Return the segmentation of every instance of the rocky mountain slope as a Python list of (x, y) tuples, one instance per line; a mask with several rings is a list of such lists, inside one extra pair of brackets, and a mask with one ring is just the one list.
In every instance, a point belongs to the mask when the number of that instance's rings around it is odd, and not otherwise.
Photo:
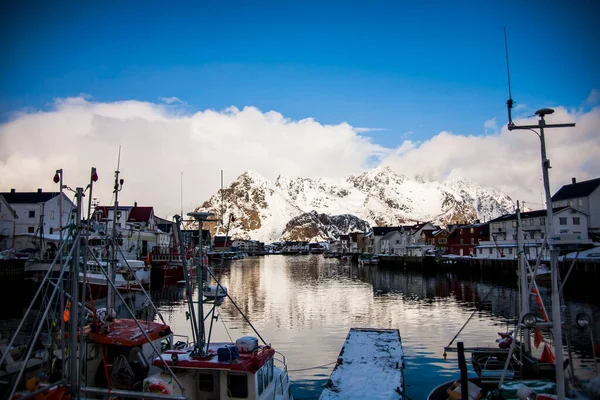
[[(318, 241), (355, 231), (365, 231), (369, 226), (393, 226), (421, 221), (431, 221), (443, 225), (450, 223), (471, 222), (477, 219), (484, 221), (514, 210), (514, 203), (510, 197), (496, 190), (485, 188), (467, 181), (430, 182), (420, 177), (410, 177), (396, 173), (385, 167), (378, 167), (358, 175), (336, 180), (323, 178), (318, 179), (278, 177), (274, 183), (252, 171), (248, 171), (239, 176), (230, 186), (217, 193), (198, 207), (196, 211), (211, 211), (218, 215), (234, 215), (230, 228), (230, 235), (237, 238), (253, 239), (268, 242), (279, 240), (307, 240)], [(213, 225), (212, 234), (217, 230)], [(218, 231), (223, 234), (223, 228)]]

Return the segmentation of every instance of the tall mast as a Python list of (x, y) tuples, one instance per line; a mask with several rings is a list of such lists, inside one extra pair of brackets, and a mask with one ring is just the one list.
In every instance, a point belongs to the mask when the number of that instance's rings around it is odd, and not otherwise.
[[(78, 293), (79, 285), (79, 263), (80, 239), (75, 242), (74, 256), (71, 262), (71, 292), (72, 299), (69, 323), (70, 357), (69, 358), (69, 375), (72, 397), (79, 398), (79, 374), (77, 350), (78, 309), (78, 303), (79, 297)], [(76, 230), (81, 229), (81, 216), (82, 206), (83, 188), (79, 187), (76, 190)]]
[[(203, 222), (207, 220), (209, 217), (214, 215), (213, 213), (205, 212), (193, 212), (186, 214), (196, 219), (198, 223), (199, 235), (199, 262), (197, 266), (197, 284), (198, 282), (197, 290), (198, 296), (197, 305), (198, 303), (197, 314), (198, 327), (196, 347), (200, 354), (201, 355), (205, 355), (206, 349), (205, 351), (206, 338), (204, 326), (203, 295), (202, 291), (204, 270), (204, 261), (202, 241), (202, 232)], [(184, 264), (184, 272), (185, 270), (185, 262)]]
[[(113, 212), (112, 239), (111, 241), (112, 245), (112, 249), (111, 259), (108, 266), (108, 275), (111, 282), (115, 282), (116, 274), (116, 267), (117, 247), (118, 243), (117, 238), (117, 225), (118, 203), (118, 192), (122, 189), (123, 179), (119, 179), (120, 155), (120, 147), (119, 149), (119, 159), (117, 169), (115, 172), (115, 179), (114, 188), (115, 200)], [(107, 309), (108, 315), (113, 315), (115, 307), (115, 294), (112, 285), (108, 284), (107, 287), (108, 291), (107, 298)]]
[[(523, 234), (521, 220), (520, 206), (518, 200), (516, 213), (517, 219), (517, 236), (518, 266), (521, 300), (521, 305), (520, 316), (529, 313), (529, 290), (527, 278), (527, 272), (526, 257), (523, 239)], [(523, 343), (525, 352), (530, 353), (531, 349), (530, 334), (530, 329), (526, 327), (524, 328)], [(518, 321), (519, 324), (522, 321)]]

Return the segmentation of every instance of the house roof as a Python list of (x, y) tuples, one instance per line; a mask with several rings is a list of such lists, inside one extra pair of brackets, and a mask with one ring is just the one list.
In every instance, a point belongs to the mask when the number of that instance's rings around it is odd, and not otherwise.
[[(539, 210), (525, 212), (521, 212), (521, 219), (531, 218), (536, 217), (543, 217), (547, 215), (547, 209)], [(495, 219), (489, 221), (489, 223), (511, 220), (516, 219), (516, 213), (511, 214), (506, 214), (499, 217)], [(560, 212), (571, 207), (565, 206), (561, 207), (553, 207), (553, 214)]]
[(44, 192), (39, 190), (36, 192), (2, 192), (0, 193), (5, 199), (7, 203), (12, 204), (27, 204), (44, 203), (59, 195), (59, 192)]
[(153, 207), (148, 207), (134, 206), (130, 211), (127, 222), (148, 222), (152, 218), (153, 212)]
[(551, 201), (557, 201), (567, 199), (578, 198), (588, 196), (597, 189), (600, 185), (600, 178), (575, 183), (574, 184), (564, 185), (552, 196)]
[(18, 219), (18, 215), (6, 200), (2, 194), (0, 194), (0, 202), (3, 202), (6, 206), (8, 210), (13, 216), (16, 219)]
[(373, 235), (376, 236), (382, 236), (390, 232), (395, 231), (400, 231), (401, 227), (373, 227)]

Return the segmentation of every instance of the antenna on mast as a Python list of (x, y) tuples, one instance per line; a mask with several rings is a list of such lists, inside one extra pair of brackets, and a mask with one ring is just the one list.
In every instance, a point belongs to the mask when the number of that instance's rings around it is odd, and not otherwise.
[(181, 214), (179, 215), (183, 216), (183, 172), (181, 172), (180, 192), (180, 198)]
[(508, 82), (508, 86), (509, 98), (507, 102), (508, 120), (508, 125), (513, 126), (514, 124), (512, 120), (512, 111), (513, 103), (511, 88), (510, 71), (509, 64), (508, 47), (507, 40), (506, 27), (504, 27), (504, 34), (505, 48), (506, 62)]

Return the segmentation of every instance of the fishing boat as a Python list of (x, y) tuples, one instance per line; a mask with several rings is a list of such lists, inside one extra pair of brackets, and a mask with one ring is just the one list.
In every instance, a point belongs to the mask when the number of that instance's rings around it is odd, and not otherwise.
[[(237, 398), (260, 399), (291, 399), (291, 382), (288, 376), (285, 357), (279, 353), (269, 344), (265, 342), (254, 329), (256, 336), (244, 336), (234, 342), (211, 342), (212, 324), (205, 330), (204, 320), (212, 321), (217, 316), (219, 301), (208, 302), (203, 299), (203, 291), (198, 291), (197, 299), (193, 300), (191, 276), (186, 274), (186, 295), (194, 342), (185, 348), (168, 350), (154, 360), (152, 364), (156, 367), (173, 369), (176, 379), (172, 379), (166, 370), (149, 376), (143, 381), (144, 392), (183, 396), (194, 399), (222, 399)], [(197, 266), (202, 272), (197, 273), (198, 287), (204, 287), (205, 272), (216, 281), (215, 296), (222, 292), (229, 301), (233, 302), (230, 296), (209, 269), (201, 264)], [(196, 219), (201, 233), (203, 221), (213, 214), (194, 212), (187, 215)], [(204, 304), (210, 304), (211, 308), (205, 316), (204, 311)], [(202, 260), (202, 246), (198, 248)], [(242, 314), (247, 323), (247, 318)]]
[[(29, 306), (6, 348), (10, 350), (16, 347), (16, 338), (25, 333), (23, 328), (34, 316), (37, 323), (33, 325), (33, 332), (27, 343), (38, 343), (41, 337), (47, 338), (43, 341), (47, 357), (38, 363), (34, 357), (36, 348), (30, 345), (24, 351), (20, 367), (9, 379), (9, 384), (1, 388), (7, 398), (28, 397), (48, 399), (57, 398), (66, 394), (74, 398), (110, 393), (141, 398), (142, 380), (155, 371), (151, 361), (164, 351), (175, 348), (174, 335), (148, 296), (142, 283), (139, 288), (147, 298), (148, 303), (160, 321), (148, 320), (140, 322), (119, 291), (116, 283), (117, 269), (117, 247), (113, 241), (111, 261), (106, 264), (99, 260), (88, 245), (89, 224), (81, 223), (83, 188), (76, 188), (76, 215), (70, 239), (62, 242), (54, 260), (41, 280)], [(94, 272), (103, 273), (106, 282), (108, 294), (105, 307), (95, 307), (95, 299), (87, 278), (95, 276)], [(115, 305), (117, 295), (129, 315), (125, 318), (118, 318)], [(35, 382), (29, 380), (26, 372), (31, 360), (37, 363)], [(119, 171), (115, 172), (115, 207), (118, 207), (118, 192), (122, 187), (123, 181), (118, 179)], [(11, 351), (5, 351), (0, 360), (0, 365), (10, 361)], [(88, 273), (88, 260), (94, 262), (98, 270)], [(92, 178), (88, 188), (91, 196), (95, 173), (92, 168)], [(58, 264), (58, 272), (56, 279), (50, 277)], [(40, 307), (39, 315), (35, 316), (32, 311)], [(135, 269), (129, 269), (129, 273), (136, 277)], [(178, 346), (184, 346), (188, 341), (181, 341)]]

